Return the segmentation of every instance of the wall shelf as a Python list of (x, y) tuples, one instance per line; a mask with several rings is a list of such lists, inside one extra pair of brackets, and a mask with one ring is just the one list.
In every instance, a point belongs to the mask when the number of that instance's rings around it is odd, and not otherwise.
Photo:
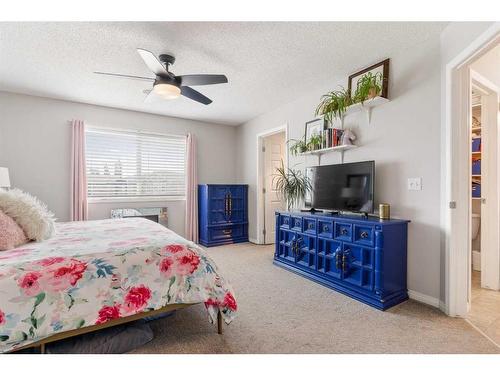
[(331, 152), (341, 152), (341, 160), (343, 164), (343, 153), (348, 150), (353, 149), (359, 147), (356, 145), (340, 145), (342, 146), (337, 146), (310, 151), (298, 154), (303, 156), (314, 155), (318, 156), (318, 164), (320, 164), (321, 160), (321, 155)]
[[(343, 115), (341, 121), (345, 117), (358, 112), (365, 112), (367, 119), (367, 123), (370, 124), (371, 118), (371, 112), (373, 108), (381, 105), (386, 103), (390, 101), (389, 99), (378, 96), (374, 98), (366, 100), (362, 103), (357, 103), (352, 105), (348, 107)], [(317, 118), (324, 118), (324, 115), (322, 115)]]

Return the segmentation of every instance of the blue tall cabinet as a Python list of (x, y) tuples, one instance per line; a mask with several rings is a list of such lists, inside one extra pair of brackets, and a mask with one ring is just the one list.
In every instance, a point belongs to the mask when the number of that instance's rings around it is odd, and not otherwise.
[(248, 185), (224, 184), (203, 184), (198, 186), (199, 239), (201, 244), (208, 247), (232, 243), (244, 242), (248, 242)]
[(303, 213), (297, 212), (276, 212), (276, 236), (274, 264), (280, 266), (381, 310), (389, 308), (408, 299), (407, 286), (407, 231), (409, 220), (382, 220), (371, 217), (366, 218), (354, 216)]

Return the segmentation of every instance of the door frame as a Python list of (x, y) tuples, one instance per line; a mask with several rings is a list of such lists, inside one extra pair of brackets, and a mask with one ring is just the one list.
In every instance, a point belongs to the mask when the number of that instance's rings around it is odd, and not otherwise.
[[(285, 146), (288, 141), (288, 122), (285, 122), (283, 125), (267, 130), (256, 135), (257, 151), (257, 169), (256, 184), (257, 188), (256, 193), (256, 238), (250, 241), (259, 244), (264, 244), (264, 238), (263, 233), (265, 218), (265, 214), (263, 194), (262, 192), (264, 187), (264, 159), (262, 150), (264, 138), (281, 132), (285, 132)], [(288, 147), (285, 147), (285, 159), (284, 161), (285, 167), (288, 167)]]
[[(485, 144), (486, 152), (483, 152), (481, 168), (487, 172), (482, 176), (481, 191), (481, 228), (486, 228), (486, 230), (481, 229), (481, 287), (496, 290), (500, 289), (500, 241), (498, 233), (500, 229), (499, 202), (500, 198), (498, 190), (500, 186), (499, 171), (500, 171), (499, 146), (498, 118), (500, 89), (494, 84), (478, 73), (471, 69), (471, 82), (472, 86), (481, 92), (481, 100), (482, 144)], [(496, 126), (496, 141), (491, 142), (492, 138), (489, 134), (491, 130), (490, 126)], [(494, 211), (484, 212), (483, 199)], [(490, 124), (487, 122), (490, 118), (489, 116), (495, 117), (496, 124)], [(497, 152), (490, 152), (491, 146), (495, 147)], [(471, 287), (469, 282), (469, 294), (470, 296)], [(471, 246), (469, 254), (471, 254), (472, 248), (472, 244)], [(491, 156), (496, 156), (496, 159), (492, 159)], [(472, 206), (469, 211), (472, 213)]]
[(471, 100), (470, 87), (471, 83), (470, 66), (473, 62), (486, 53), (500, 40), (500, 23), (495, 23), (475, 40), (457, 56), (446, 65), (444, 73), (444, 130), (442, 158), (442, 163), (445, 172), (442, 194), (441, 216), (442, 220), (445, 260), (445, 301), (441, 309), (451, 316), (466, 317), (468, 311), (471, 258), (470, 254), (471, 220), (470, 214), (471, 206), (470, 192), (471, 186), (462, 182), (470, 180), (470, 127)]

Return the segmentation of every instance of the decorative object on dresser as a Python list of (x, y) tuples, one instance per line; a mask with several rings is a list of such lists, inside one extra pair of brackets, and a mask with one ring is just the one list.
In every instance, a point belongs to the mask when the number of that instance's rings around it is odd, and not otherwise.
[(407, 286), (407, 228), (409, 220), (382, 220), (373, 217), (363, 218), (347, 215), (307, 214), (296, 212), (276, 212), (276, 235), (274, 264), (284, 268), (358, 300), (378, 309), (385, 310), (408, 299)]
[(168, 227), (168, 210), (165, 206), (161, 208), (127, 208), (111, 209), (111, 218), (145, 218), (160, 224), (164, 226), (164, 227)]
[(248, 197), (248, 185), (224, 184), (198, 184), (199, 239), (201, 244), (208, 247), (231, 243), (248, 242)]

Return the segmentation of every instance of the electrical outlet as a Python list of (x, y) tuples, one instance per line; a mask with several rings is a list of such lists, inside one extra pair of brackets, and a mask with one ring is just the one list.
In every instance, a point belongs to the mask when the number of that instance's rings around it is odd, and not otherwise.
[(414, 191), (418, 190), (422, 190), (422, 178), (408, 178), (408, 190), (414, 190)]

